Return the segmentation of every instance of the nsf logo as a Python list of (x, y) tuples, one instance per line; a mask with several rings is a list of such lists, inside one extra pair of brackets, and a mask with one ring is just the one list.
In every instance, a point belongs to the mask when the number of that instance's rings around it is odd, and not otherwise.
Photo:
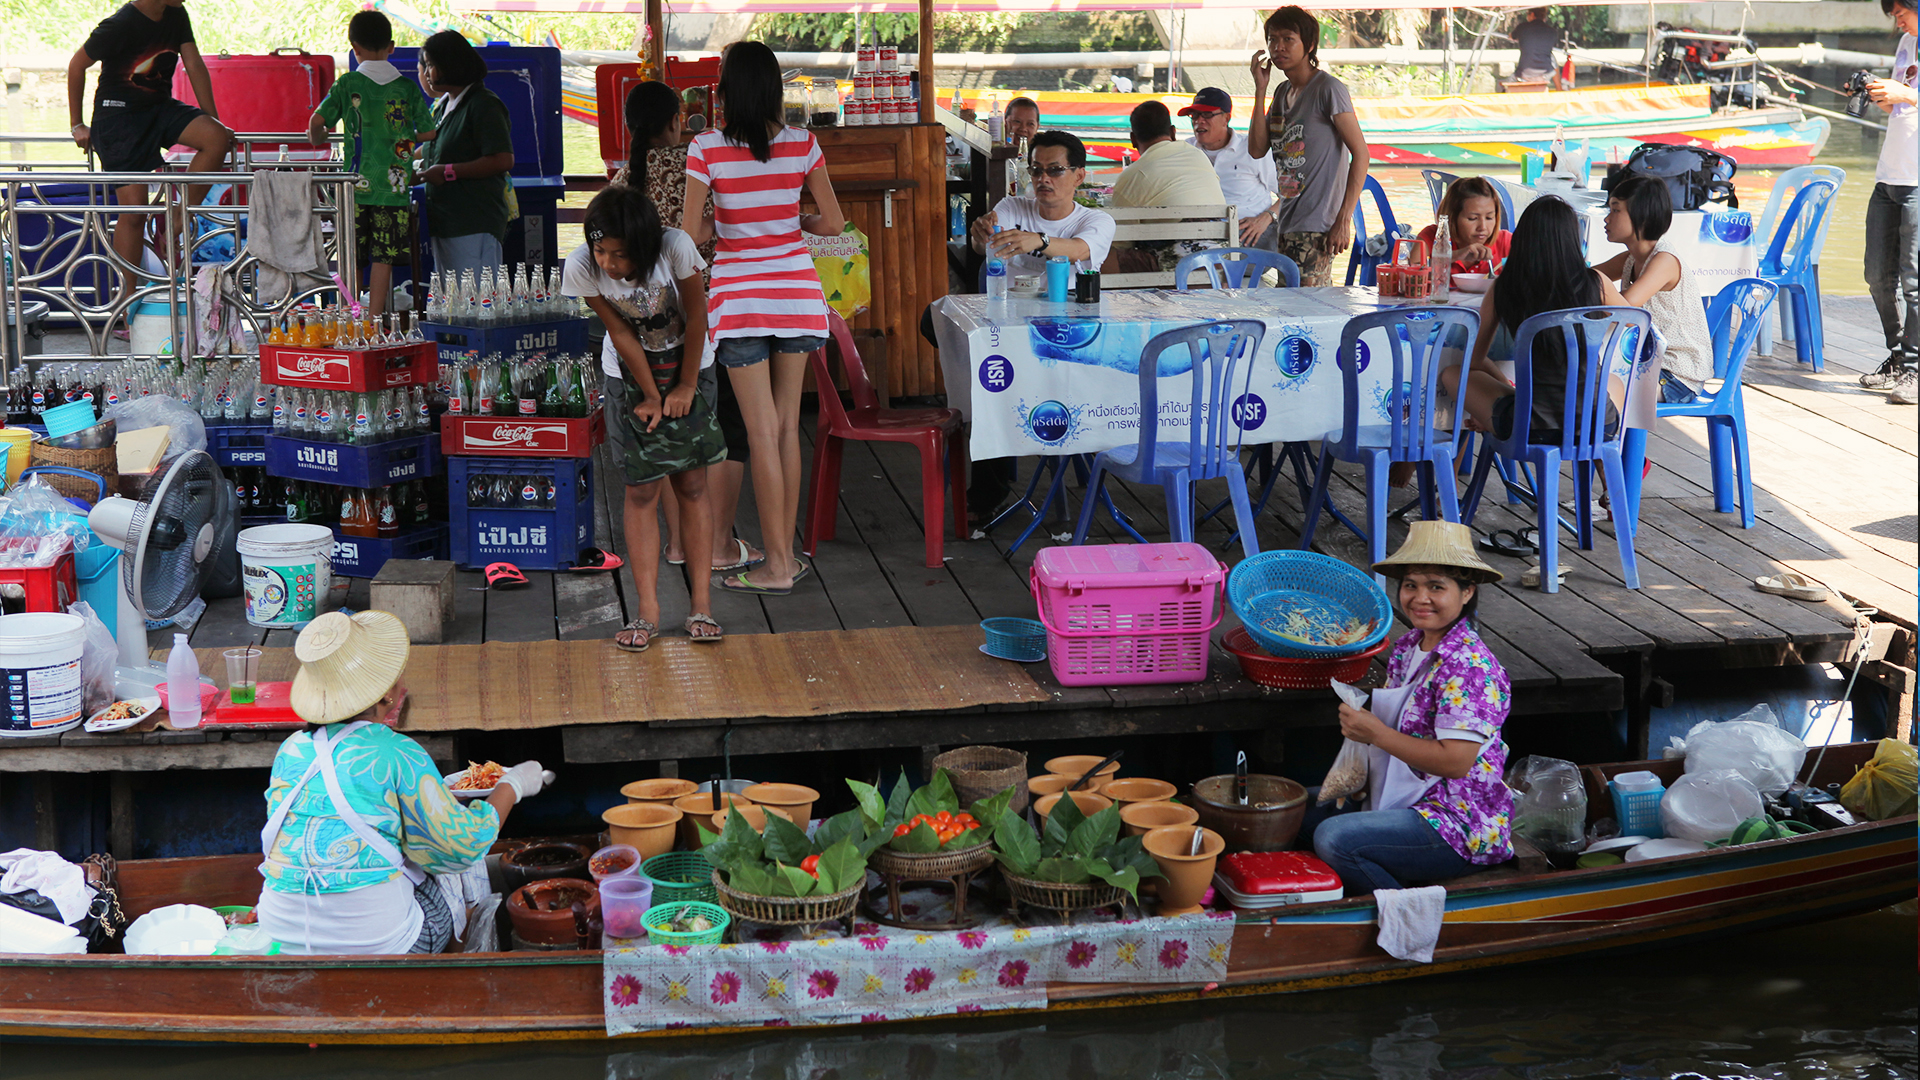
[(1236, 426), (1243, 431), (1251, 431), (1260, 427), (1267, 419), (1267, 407), (1262, 398), (1252, 393), (1244, 393), (1233, 401), (1231, 408), (1231, 416)]
[(1067, 436), (1070, 426), (1070, 414), (1061, 402), (1049, 400), (1041, 403), (1030, 410), (1027, 420), (1032, 435), (1038, 440), (1045, 443), (1058, 443)]
[(993, 393), (1002, 392), (1010, 388), (1014, 379), (1014, 373), (1011, 363), (1002, 355), (994, 354), (986, 357), (979, 366), (978, 375), (979, 382), (983, 389)]

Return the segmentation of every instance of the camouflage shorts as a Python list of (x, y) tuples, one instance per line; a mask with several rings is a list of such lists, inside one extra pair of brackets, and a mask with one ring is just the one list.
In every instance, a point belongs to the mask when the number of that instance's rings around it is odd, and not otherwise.
[(355, 226), (358, 256), (363, 266), (378, 263), (394, 266), (408, 266), (411, 261), (413, 216), (411, 207), (362, 205), (356, 207)]
[[(713, 406), (705, 394), (695, 393), (690, 411), (682, 418), (662, 418), (650, 433), (632, 410), (644, 397), (629, 371), (619, 380), (606, 380), (606, 388), (611, 391), (605, 404), (609, 423), (619, 425), (616, 441), (622, 453), (622, 466), (626, 484), (638, 485), (727, 460), (726, 441), (715, 419)], [(670, 354), (648, 352), (649, 363), (657, 368), (678, 360), (678, 351)]]
[(1321, 287), (1335, 284), (1331, 279), (1332, 257), (1326, 233), (1294, 232), (1281, 234), (1278, 239), (1278, 253), (1289, 257), (1299, 267), (1301, 287)]

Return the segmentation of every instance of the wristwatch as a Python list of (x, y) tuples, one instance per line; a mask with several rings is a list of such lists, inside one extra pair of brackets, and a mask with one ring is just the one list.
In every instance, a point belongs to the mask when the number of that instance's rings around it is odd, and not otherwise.
[(443, 178), (445, 182), (455, 182), (457, 178), (455, 166), (451, 164), (446, 164), (443, 170)]
[(1033, 253), (1035, 255), (1043, 255), (1047, 250), (1050, 243), (1050, 238), (1044, 234), (1039, 234), (1040, 238), (1040, 243)]

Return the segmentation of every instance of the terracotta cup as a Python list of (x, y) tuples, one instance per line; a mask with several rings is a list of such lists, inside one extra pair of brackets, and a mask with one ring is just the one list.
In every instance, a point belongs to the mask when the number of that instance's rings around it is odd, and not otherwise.
[(677, 829), (684, 817), (682, 811), (671, 806), (655, 803), (627, 803), (612, 807), (603, 813), (602, 819), (608, 825), (612, 843), (629, 845), (639, 851), (641, 861), (673, 850)]
[(1049, 816), (1052, 809), (1066, 794), (1070, 794), (1083, 815), (1089, 817), (1102, 811), (1113, 805), (1111, 801), (1103, 796), (1082, 791), (1076, 791), (1069, 793), (1057, 793), (1041, 797), (1033, 804), (1037, 813), (1043, 819)]
[(632, 803), (652, 802), (671, 805), (677, 798), (695, 791), (697, 786), (693, 781), (679, 778), (662, 777), (635, 781), (623, 786), (620, 792)]
[(1099, 793), (1125, 807), (1133, 804), (1164, 801), (1175, 795), (1178, 790), (1174, 784), (1162, 780), (1139, 777), (1112, 779)]
[(743, 795), (757, 805), (779, 808), (789, 820), (804, 827), (812, 818), (813, 807), (819, 796), (819, 792), (803, 785), (780, 783), (759, 783), (744, 789)]
[[(1145, 833), (1143, 847), (1159, 866), (1165, 878), (1159, 882), (1160, 914), (1164, 916), (1192, 914), (1201, 910), (1200, 901), (1209, 886), (1218, 857), (1225, 849), (1225, 839), (1211, 830), (1189, 825), (1156, 828)], [(1189, 855), (1196, 828), (1204, 836), (1199, 855)]]
[(766, 826), (768, 813), (775, 814), (792, 822), (791, 816), (784, 808), (754, 805), (741, 805), (730, 811), (723, 811), (710, 816), (709, 822), (713, 831), (717, 834), (724, 829), (728, 815), (736, 811), (744, 817), (756, 833), (763, 832)]
[(1197, 811), (1185, 805), (1166, 801), (1153, 802), (1122, 805), (1120, 813), (1123, 824), (1123, 834), (1133, 836), (1142, 836), (1153, 829), (1170, 826), (1192, 826), (1200, 820)]
[(751, 800), (741, 795), (722, 792), (718, 797), (718, 804), (714, 802), (715, 796), (706, 792), (696, 792), (676, 798), (672, 805), (684, 813), (679, 826), (679, 842), (681, 847), (687, 850), (699, 850), (700, 844), (696, 823), (707, 821), (716, 810), (723, 810), (729, 806), (752, 806)]
[[(1074, 782), (1105, 759), (1103, 756), (1087, 755), (1069, 755), (1048, 760), (1045, 765), (1048, 772), (1069, 777), (1069, 782)], [(1114, 778), (1120, 767), (1118, 762), (1112, 762), (1087, 781), (1086, 786), (1078, 790), (1102, 794), (1106, 785)]]
[(1029, 794), (1034, 798), (1061, 793), (1076, 778), (1049, 773), (1028, 779)]

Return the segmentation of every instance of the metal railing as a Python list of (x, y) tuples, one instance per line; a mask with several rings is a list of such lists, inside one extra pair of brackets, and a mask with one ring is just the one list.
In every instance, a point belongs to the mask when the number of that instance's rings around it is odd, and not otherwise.
[[(344, 136), (338, 132), (330, 133), (325, 157), (315, 150), (291, 151), (286, 163), (279, 160), (278, 147), (306, 146), (309, 142), (306, 132), (235, 133), (228, 161), (228, 171), (247, 172), (264, 165), (285, 164), (313, 167), (336, 161), (335, 146), (344, 142)], [(92, 150), (84, 151), (84, 162), (70, 158), (60, 159), (32, 160), (24, 157), (26, 145), (65, 145), (77, 149), (70, 134), (36, 132), (32, 133), (0, 133), (0, 146), (9, 147), (9, 160), (0, 163), (15, 169), (77, 168), (97, 169), (96, 155)], [(184, 166), (193, 155), (188, 153), (166, 155), (169, 165)]]

